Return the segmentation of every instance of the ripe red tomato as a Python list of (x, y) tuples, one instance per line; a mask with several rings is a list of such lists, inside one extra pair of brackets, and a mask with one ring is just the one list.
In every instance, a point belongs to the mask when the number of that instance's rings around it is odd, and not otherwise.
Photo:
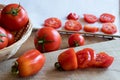
[(85, 44), (85, 40), (83, 36), (77, 33), (73, 33), (75, 34), (70, 35), (68, 39), (69, 48), (70, 47), (74, 47), (81, 46)]
[(68, 20), (78, 20), (79, 19), (79, 15), (78, 15), (75, 13), (69, 13), (67, 17)]
[(1, 49), (5, 48), (8, 44), (8, 40), (6, 31), (5, 30), (5, 29), (0, 26), (0, 49)]
[(81, 26), (80, 22), (73, 20), (69, 20), (65, 22), (64, 28), (67, 30), (74, 31), (78, 31), (82, 29), (82, 24)]
[(88, 64), (91, 60), (91, 56), (89, 51), (83, 50), (81, 50), (77, 52), (76, 53), (78, 64), (78, 68), (81, 69), (89, 67)]
[(13, 33), (7, 30), (6, 29), (8, 41), (8, 46), (9, 46), (15, 42), (15, 37)]
[(26, 77), (31, 76), (35, 74), (41, 70), (44, 64), (46, 59), (44, 55), (37, 50), (36, 49), (32, 49), (30, 50), (29, 50), (25, 52), (19, 57), (18, 58), (15, 63), (12, 67), (12, 72), (17, 74), (21, 77)]
[(103, 33), (109, 34), (113, 34), (117, 32), (117, 27), (112, 23), (103, 23), (101, 30)]
[(91, 14), (84, 14), (84, 20), (89, 23), (94, 23), (98, 21), (98, 19), (95, 15)]
[(2, 23), (1, 22), (1, 9), (0, 12), (0, 27)]
[(29, 19), (28, 18), (27, 12), (25, 10), (20, 4), (9, 4), (5, 6), (2, 10), (1, 15), (1, 19), (2, 23), (6, 29), (13, 31), (17, 31), (21, 29), (27, 25)]
[(85, 25), (84, 26), (84, 31), (93, 33), (98, 32), (99, 28), (95, 26)]
[(100, 21), (104, 23), (109, 22), (113, 23), (115, 20), (115, 16), (111, 14), (107, 13), (104, 13), (100, 15)]
[(49, 18), (44, 21), (44, 26), (48, 27), (52, 27), (56, 29), (61, 27), (62, 23), (60, 19), (53, 17)]
[[(62, 66), (62, 69), (66, 71), (73, 70), (77, 69), (78, 67), (77, 60), (75, 52), (73, 48), (69, 48), (69, 49), (61, 53), (58, 57), (58, 62), (60, 65), (61, 68)], [(59, 66), (55, 66), (58, 68)]]
[(44, 27), (42, 28), (41, 28), (37, 31), (34, 39), (34, 43), (36, 48), (37, 49), (41, 52), (46, 52), (55, 50), (59, 49), (60, 46), (62, 41), (61, 38), (60, 34), (57, 32), (58, 31), (51, 27)]
[(101, 52), (97, 54), (96, 57), (94, 65), (96, 67), (108, 68), (113, 62), (114, 61), (114, 57), (110, 56), (106, 53), (105, 52)]

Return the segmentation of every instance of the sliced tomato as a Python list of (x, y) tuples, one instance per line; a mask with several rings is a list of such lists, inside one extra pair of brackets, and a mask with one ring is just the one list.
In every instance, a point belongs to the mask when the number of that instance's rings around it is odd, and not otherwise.
[(104, 13), (100, 15), (100, 21), (104, 23), (108, 22), (112, 22), (111, 23), (115, 21), (115, 16), (111, 14), (107, 13)]
[(93, 23), (97, 22), (98, 19), (95, 15), (91, 14), (84, 14), (84, 20), (89, 23)]
[(109, 34), (113, 34), (117, 32), (117, 27), (112, 23), (104, 23), (102, 26), (101, 31), (104, 33)]
[(53, 17), (46, 19), (44, 22), (44, 26), (48, 27), (52, 27), (56, 29), (61, 27), (62, 24), (60, 19), (59, 19), (55, 17)]
[(89, 67), (93, 66), (93, 65), (95, 61), (96, 56), (95, 51), (91, 48), (84, 48), (83, 51), (88, 52), (90, 55), (91, 59), (89, 63), (88, 64)]
[(95, 26), (85, 25), (84, 26), (84, 31), (87, 32), (92, 32), (93, 33), (98, 32), (99, 28)]
[(75, 52), (73, 48), (69, 48), (69, 49), (61, 53), (58, 57), (58, 61), (63, 70), (68, 70), (66, 71), (73, 70), (74, 70), (78, 68), (77, 60)]
[(65, 24), (64, 28), (67, 30), (74, 31), (78, 31), (82, 29), (82, 24), (81, 26), (80, 22), (73, 20), (69, 20), (65, 22)]
[(89, 51), (83, 50), (81, 50), (76, 53), (78, 64), (78, 68), (81, 69), (89, 67), (88, 65), (91, 60), (91, 57)]
[(108, 68), (113, 62), (114, 61), (114, 57), (110, 56), (106, 53), (105, 52), (101, 52), (98, 54), (96, 54), (96, 57), (94, 65), (96, 67), (104, 68)]
[(68, 20), (78, 20), (79, 19), (79, 15), (78, 15), (75, 13), (69, 13), (67, 17)]

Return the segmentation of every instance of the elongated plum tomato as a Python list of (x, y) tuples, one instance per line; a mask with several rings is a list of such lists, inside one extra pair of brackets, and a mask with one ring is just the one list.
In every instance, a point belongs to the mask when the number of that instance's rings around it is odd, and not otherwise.
[(55, 67), (59, 70), (63, 70), (62, 69), (66, 71), (78, 69), (76, 68), (78, 67), (76, 55), (74, 49), (72, 48), (70, 48), (65, 51), (61, 53), (60, 54), (58, 57), (58, 61), (59, 62), (55, 63)]
[(62, 41), (61, 38), (61, 36), (58, 32), (58, 31), (51, 27), (44, 27), (42, 28), (41, 28), (37, 31), (34, 39), (34, 43), (36, 48), (37, 49), (41, 52), (47, 52), (57, 50), (59, 49)]
[(70, 47), (74, 47), (81, 46), (85, 44), (85, 40), (83, 36), (77, 33), (73, 33), (75, 34), (71, 34), (68, 39), (69, 48)]
[(21, 77), (27, 77), (31, 76), (35, 74), (41, 70), (44, 64), (46, 59), (44, 55), (37, 50), (36, 49), (32, 49), (30, 50), (29, 50), (24, 53), (19, 57), (18, 58), (15, 63), (12, 67), (12, 73), (17, 74)]
[(23, 7), (19, 4), (9, 4), (7, 5), (2, 9), (1, 14), (1, 19), (3, 26), (4, 27), (8, 29), (9, 30), (13, 31), (17, 31), (21, 29), (26, 26), (29, 20), (27, 13)]

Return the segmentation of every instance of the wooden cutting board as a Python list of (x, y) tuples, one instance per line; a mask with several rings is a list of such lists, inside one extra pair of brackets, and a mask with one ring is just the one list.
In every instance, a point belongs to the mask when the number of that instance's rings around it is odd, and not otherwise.
[(97, 53), (101, 51), (104, 51), (108, 53), (109, 55), (114, 56), (115, 59), (113, 63), (108, 69), (98, 68), (90, 68), (82, 70), (80, 69), (72, 71), (62, 71), (62, 72), (55, 70), (54, 65), (54, 64), (57, 60), (57, 56), (62, 52), (65, 50), (65, 49), (52, 52), (46, 53), (45, 54), (46, 58), (46, 62), (44, 66), (41, 71), (40, 71), (35, 75), (30, 77), (24, 78), (20, 78), (16, 76), (13, 76), (10, 71), (11, 69), (11, 67), (13, 63), (16, 59), (16, 58), (8, 60), (5, 61), (0, 63), (0, 80), (120, 80), (119, 78), (120, 74), (120, 40), (113, 40), (111, 41), (101, 42), (99, 43), (87, 45), (79, 47), (74, 48), (75, 50), (76, 51), (77, 51), (86, 47), (88, 47), (93, 48), (96, 52)]

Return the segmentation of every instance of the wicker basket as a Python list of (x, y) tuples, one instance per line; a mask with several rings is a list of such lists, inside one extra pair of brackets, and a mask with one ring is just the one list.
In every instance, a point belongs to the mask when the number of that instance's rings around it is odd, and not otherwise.
[[(0, 61), (2, 61), (8, 59), (14, 55), (15, 55), (18, 50), (21, 46), (28, 38), (30, 35), (32, 31), (32, 25), (30, 21), (29, 21), (26, 27), (25, 27), (19, 31), (13, 32), (14, 33), (16, 42), (13, 44), (9, 46), (2, 49), (0, 49)], [(2, 4), (0, 4), (0, 10), (5, 6)]]

